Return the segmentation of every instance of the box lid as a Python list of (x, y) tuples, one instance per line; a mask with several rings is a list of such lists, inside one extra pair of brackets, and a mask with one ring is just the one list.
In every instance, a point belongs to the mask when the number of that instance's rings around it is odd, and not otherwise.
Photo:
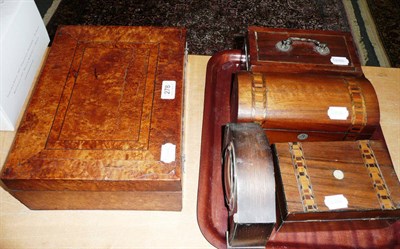
[(151, 191), (181, 191), (181, 155), (183, 86), (183, 73), (186, 30), (177, 28), (131, 27), (79, 26), (64, 26), (58, 30), (46, 63), (16, 135), (15, 140), (1, 174), (1, 178), (11, 190), (73, 190), (118, 191), (136, 190)]
[(397, 177), (384, 142), (372, 140), (362, 140), (358, 141), (279, 143), (275, 144), (275, 149), (279, 170), (278, 178), (281, 179), (277, 182), (279, 190), (278, 196), (283, 216), (288, 220), (321, 220), (344, 219), (382, 218), (400, 217), (400, 196), (396, 193), (400, 193), (400, 183)]
[(351, 34), (346, 32), (310, 30), (283, 29), (255, 27), (252, 26), (248, 28), (248, 47), (250, 67), (251, 71), (266, 72), (287, 72), (294, 73), (298, 72), (329, 73), (348, 75), (362, 75), (361, 66), (353, 42)]
[(231, 94), (231, 116), (233, 120), (241, 122), (259, 122), (264, 129), (273, 129), (277, 131), (320, 132), (341, 133), (349, 138), (355, 138), (361, 136), (371, 136), (379, 124), (380, 116), (378, 99), (371, 83), (363, 77), (336, 76), (332, 75), (324, 76), (316, 74), (294, 74), (270, 72), (266, 73), (258, 73), (246, 71), (236, 73), (233, 83)]

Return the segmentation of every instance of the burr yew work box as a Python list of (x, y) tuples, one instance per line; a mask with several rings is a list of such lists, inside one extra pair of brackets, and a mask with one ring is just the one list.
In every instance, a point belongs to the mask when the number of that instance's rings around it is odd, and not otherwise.
[(31, 209), (125, 209), (180, 210), (182, 193), (181, 149), (182, 131), (183, 78), (186, 30), (175, 28), (132, 27), (110, 27), (64, 26), (58, 30), (39, 80), (18, 130), (15, 140), (1, 174), (1, 178), (10, 193)]
[[(302, 227), (301, 222), (316, 222), (325, 221), (328, 223), (320, 223), (320, 228), (324, 230), (324, 225), (333, 230), (348, 229), (371, 229), (375, 226), (388, 226), (400, 218), (400, 183), (394, 169), (384, 142), (379, 140), (361, 140), (359, 141), (309, 142), (278, 143), (274, 144), (277, 194), (281, 219), (283, 223), (282, 229), (287, 229), (284, 224)], [(344, 221), (353, 222), (351, 226)], [(337, 220), (336, 224), (331, 223)]]

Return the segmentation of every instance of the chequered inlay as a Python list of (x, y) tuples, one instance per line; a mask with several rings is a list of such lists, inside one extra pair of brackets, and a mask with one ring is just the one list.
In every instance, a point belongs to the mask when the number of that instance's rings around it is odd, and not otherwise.
[(289, 143), (289, 148), (292, 158), (292, 164), (293, 164), (296, 177), (303, 206), (305, 212), (312, 211), (318, 211), (318, 208), (316, 204), (311, 182), (309, 175), (308, 177), (306, 160), (305, 160), (301, 143), (297, 142), (292, 142), (294, 143)]
[(253, 76), (252, 85), (252, 114), (253, 118), (262, 120), (266, 118), (267, 110), (267, 89), (264, 76), (263, 74), (255, 74), (255, 73), (251, 76)]
[(349, 94), (350, 94), (352, 110), (351, 111), (351, 125), (347, 132), (346, 140), (355, 140), (359, 134), (365, 126), (367, 122), (367, 114), (364, 97), (360, 86), (356, 82), (350, 81), (346, 81), (348, 86)]
[(395, 209), (385, 182), (378, 163), (376, 159), (373, 151), (370, 145), (368, 140), (359, 140), (359, 147), (364, 163), (364, 164), (368, 171), (378, 198), (380, 204), (382, 209)]

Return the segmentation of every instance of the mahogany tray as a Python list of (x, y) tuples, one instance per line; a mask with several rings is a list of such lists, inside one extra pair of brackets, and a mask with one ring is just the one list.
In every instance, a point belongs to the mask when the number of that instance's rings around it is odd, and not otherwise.
[[(230, 50), (217, 53), (209, 61), (207, 67), (202, 135), (197, 212), (198, 223), (205, 238), (214, 246), (218, 248), (226, 248), (226, 237), (228, 212), (224, 202), (224, 198), (222, 178), (221, 155), (222, 131), (225, 124), (231, 121), (230, 112), (230, 97), (231, 85), (234, 73), (245, 68), (245, 57), (240, 50)], [(361, 230), (356, 222), (345, 222), (341, 224), (337, 222), (323, 222), (327, 225), (322, 227), (317, 223), (305, 223), (294, 229), (276, 233), (270, 238), (266, 248), (398, 248), (400, 244), (400, 220), (389, 226), (377, 228), (364, 226)], [(380, 134), (374, 135), (373, 139), (384, 139), (380, 131)]]

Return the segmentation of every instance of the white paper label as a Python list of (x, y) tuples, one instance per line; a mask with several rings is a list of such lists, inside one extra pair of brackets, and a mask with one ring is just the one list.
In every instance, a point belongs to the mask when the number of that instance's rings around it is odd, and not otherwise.
[(161, 150), (161, 156), (160, 161), (167, 163), (170, 163), (175, 161), (176, 145), (169, 143), (165, 143), (167, 144), (162, 145)]
[(349, 60), (345, 57), (332, 56), (330, 60), (332, 64), (337, 65), (349, 65)]
[(349, 113), (346, 107), (340, 107), (332, 106), (328, 109), (327, 113), (330, 119), (333, 120), (347, 120)]
[(348, 201), (346, 197), (343, 196), (345, 195), (340, 194), (338, 195), (325, 196), (324, 202), (327, 207), (331, 210), (338, 209), (348, 208)]
[(176, 85), (176, 81), (173, 81), (165, 80), (162, 82), (162, 86), (161, 99), (175, 99), (175, 93)]

